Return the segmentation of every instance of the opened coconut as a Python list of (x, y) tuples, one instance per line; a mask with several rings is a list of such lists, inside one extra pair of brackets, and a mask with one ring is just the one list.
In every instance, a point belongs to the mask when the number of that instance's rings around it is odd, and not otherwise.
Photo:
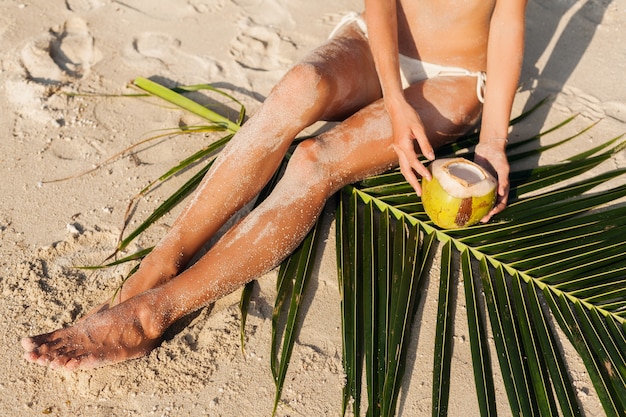
[(440, 227), (449, 229), (469, 226), (476, 223), (492, 209), (495, 203), (497, 182), (491, 174), (479, 165), (463, 158), (437, 159), (429, 165), (433, 180), (422, 179), (422, 200), (425, 211), (434, 223)]

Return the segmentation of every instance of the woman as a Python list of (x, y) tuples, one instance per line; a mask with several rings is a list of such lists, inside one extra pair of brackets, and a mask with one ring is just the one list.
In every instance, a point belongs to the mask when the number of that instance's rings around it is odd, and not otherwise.
[[(343, 186), (397, 166), (417, 193), (421, 193), (418, 176), (429, 177), (429, 172), (418, 160), (419, 152), (432, 161), (435, 148), (455, 140), (475, 126), (482, 115), (480, 141), (476, 149), (476, 161), (496, 174), (499, 182), (497, 204), (483, 222), (506, 207), (509, 167), (505, 153), (509, 117), (522, 62), (525, 0), (365, 0), (365, 15), (349, 14), (326, 43), (310, 53), (277, 84), (257, 113), (241, 128), (222, 153), (172, 228), (125, 284), (115, 303), (104, 303), (73, 326), (22, 340), (26, 360), (55, 368), (89, 368), (143, 356), (158, 345), (165, 330), (179, 318), (223, 296), (278, 265), (301, 242), (318, 217), (326, 200)], [(195, 265), (187, 266), (194, 255), (236, 211), (252, 200), (271, 177), (297, 134), (318, 120), (344, 120), (333, 129), (298, 145), (280, 182), (270, 196), (229, 231)]]

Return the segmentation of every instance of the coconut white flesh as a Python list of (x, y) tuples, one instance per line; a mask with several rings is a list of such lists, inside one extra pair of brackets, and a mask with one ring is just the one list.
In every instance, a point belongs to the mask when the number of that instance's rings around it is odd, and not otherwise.
[(450, 195), (454, 197), (463, 199), (473, 197), (480, 197), (490, 193), (496, 186), (496, 181), (494, 177), (480, 166), (463, 158), (453, 158), (436, 160), (431, 165), (431, 170), (433, 177), (437, 179), (442, 188)]

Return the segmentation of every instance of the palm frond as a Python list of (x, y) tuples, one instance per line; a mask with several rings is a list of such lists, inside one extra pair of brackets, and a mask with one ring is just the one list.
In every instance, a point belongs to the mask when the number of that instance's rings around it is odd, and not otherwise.
[[(491, 223), (459, 230), (441, 230), (433, 226), (423, 211), (421, 204), (397, 172), (368, 179), (341, 192), (356, 200), (352, 211), (343, 215), (353, 217), (356, 224), (372, 222), (361, 213), (369, 207), (375, 207), (374, 222), (392, 215), (429, 236), (435, 236), (443, 245), (437, 335), (434, 348), (436, 360), (433, 371), (433, 415), (446, 415), (451, 342), (449, 336), (449, 304), (455, 295), (449, 283), (452, 260), (450, 249), (459, 253), (469, 319), (472, 356), (481, 416), (494, 415), (494, 393), (489, 350), (485, 347), (486, 335), (484, 316), (488, 318), (511, 410), (514, 415), (581, 415), (575, 388), (569, 377), (565, 358), (558, 345), (558, 337), (553, 323), (557, 322), (583, 358), (607, 415), (624, 416), (626, 408), (626, 359), (624, 354), (626, 295), (626, 255), (623, 248), (626, 241), (626, 207), (618, 202), (626, 196), (626, 187), (620, 184), (607, 189), (608, 182), (626, 173), (623, 168), (595, 175), (590, 171), (625, 148), (619, 137), (558, 164), (512, 172), (511, 206)], [(374, 254), (370, 259), (378, 259), (375, 253), (386, 250), (363, 233), (364, 246), (373, 246)], [(479, 265), (481, 281), (474, 280), (473, 264)], [(342, 258), (341, 262), (359, 264), (359, 258)], [(561, 146), (588, 129), (558, 142)], [(484, 294), (485, 310), (478, 309), (483, 303), (478, 294)], [(395, 415), (395, 409), (388, 409), (385, 416)], [(522, 157), (532, 156), (535, 152), (525, 152)], [(399, 332), (401, 328), (390, 328), (389, 332)], [(344, 241), (338, 239), (339, 252)], [(594, 192), (602, 184), (604, 190)], [(585, 179), (575, 180), (584, 173)]]

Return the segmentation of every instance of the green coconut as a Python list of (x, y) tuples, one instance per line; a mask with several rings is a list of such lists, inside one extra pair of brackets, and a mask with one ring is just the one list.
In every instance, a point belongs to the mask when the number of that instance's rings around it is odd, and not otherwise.
[(497, 181), (490, 173), (480, 166), (464, 158), (439, 159), (431, 163), (430, 168), (432, 180), (422, 179), (422, 200), (424, 208), (429, 217), (437, 226), (447, 229), (466, 227), (476, 223), (488, 213), (495, 205)]

